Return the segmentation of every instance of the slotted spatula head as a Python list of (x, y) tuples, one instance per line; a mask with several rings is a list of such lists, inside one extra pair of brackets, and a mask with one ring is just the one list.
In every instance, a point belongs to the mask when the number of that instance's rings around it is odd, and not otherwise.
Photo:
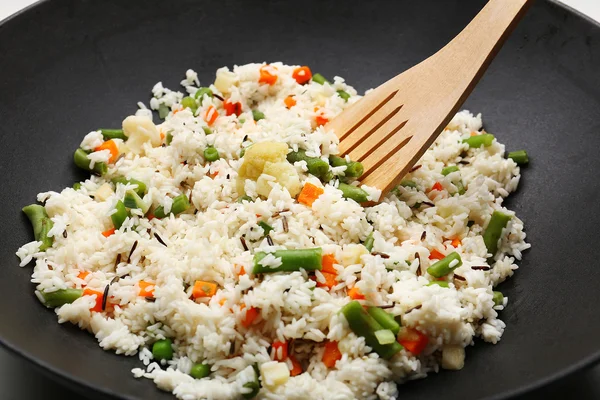
[(440, 51), (421, 63), (381, 85), (327, 124), (326, 129), (333, 129), (340, 140), (340, 151), (342, 155), (349, 155), (352, 160), (363, 162), (364, 172), (361, 183), (379, 188), (384, 194), (396, 186), (438, 136), (467, 97), (489, 64), (532, 0), (491, 0), (465, 29)]

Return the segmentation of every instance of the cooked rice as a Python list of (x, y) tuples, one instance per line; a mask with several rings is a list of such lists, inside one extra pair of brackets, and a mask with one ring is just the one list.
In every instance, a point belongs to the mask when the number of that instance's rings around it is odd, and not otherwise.
[[(256, 142), (273, 141), (286, 143), (292, 150), (305, 149), (310, 156), (337, 154), (337, 136), (315, 125), (316, 106), (330, 120), (361, 97), (338, 76), (331, 83), (298, 85), (291, 75), (295, 67), (272, 63), (279, 80), (272, 86), (258, 83), (260, 63), (233, 67), (236, 84), (225, 97), (242, 104), (243, 114), (225, 116), (220, 99), (207, 99), (195, 114), (180, 105), (184, 94), (155, 84), (149, 108), (169, 107), (171, 113), (157, 129), (173, 135), (171, 145), (154, 147), (147, 141), (139, 155), (128, 153), (109, 167), (107, 176), (87, 179), (78, 191), (71, 188), (38, 194), (54, 224), (54, 246), (39, 253), (40, 242), (27, 243), (17, 251), (22, 266), (36, 259), (31, 279), (38, 295), (66, 288), (88, 288), (101, 292), (116, 275), (122, 277), (110, 286), (110, 306), (103, 312), (91, 312), (95, 296), (84, 296), (55, 310), (60, 323), (71, 322), (93, 333), (103, 349), (126, 355), (139, 355), (140, 365), (132, 375), (152, 379), (158, 387), (182, 399), (234, 399), (249, 391), (243, 384), (253, 379), (253, 365), (272, 361), (270, 346), (275, 341), (294, 341), (293, 352), (305, 372), (276, 387), (263, 384), (258, 399), (397, 399), (400, 392), (396, 385), (439, 370), (439, 351), (446, 345), (472, 346), (475, 337), (497, 344), (506, 326), (497, 313), (507, 305), (494, 306), (492, 288), (512, 275), (527, 245), (522, 221), (514, 216), (506, 229), (492, 264), (487, 263), (487, 252), (481, 235), (495, 209), (514, 215), (502, 205), (504, 198), (518, 187), (521, 172), (513, 160), (503, 158), (505, 147), (497, 141), (487, 148), (469, 149), (462, 139), (482, 132), (482, 118), (465, 110), (457, 114), (407, 178), (416, 182), (419, 190), (400, 187), (376, 205), (368, 208), (343, 198), (334, 179), (310, 208), (299, 203), (275, 181), (269, 197), (238, 204), (237, 175), (241, 163), (240, 150)], [(349, 327), (339, 310), (350, 301), (346, 290), (355, 286), (366, 296), (365, 304), (394, 306), (386, 310), (429, 337), (429, 344), (418, 357), (403, 349), (389, 361), (379, 358)], [(331, 290), (317, 286), (306, 271), (239, 276), (240, 267), (251, 272), (254, 251), (317, 247), (339, 259), (337, 283)], [(132, 185), (118, 185), (104, 202), (92, 198), (97, 188), (117, 175), (146, 182), (145, 202), (171, 210), (173, 196), (190, 194), (193, 207), (182, 215), (149, 220), (136, 212), (108, 239), (100, 233), (112, 228), (110, 216), (117, 202)], [(465, 281), (449, 279), (450, 289), (427, 285), (431, 278), (425, 272), (431, 251), (452, 252), (451, 238), (461, 237), (458, 249), (464, 263), (453, 272)], [(155, 362), (149, 347), (159, 338), (172, 338), (176, 357), (166, 363)], [(191, 288), (196, 280), (216, 282), (220, 290), (211, 298), (191, 300)], [(467, 192), (453, 197), (455, 175), (442, 176), (441, 168), (466, 160), (469, 164), (457, 164)], [(325, 341), (337, 341), (342, 357), (332, 369), (322, 362)], [(220, 114), (210, 135), (203, 133), (203, 113), (213, 104)], [(196, 361), (211, 364), (211, 377), (198, 380), (187, 375)], [(80, 147), (90, 151), (102, 143), (102, 135), (95, 131), (85, 136)], [(138, 295), (138, 281), (155, 283), (154, 302)], [(295, 164), (301, 182), (324, 186), (308, 173), (305, 161)], [(189, 69), (182, 84), (192, 96), (199, 86), (197, 74)], [(241, 322), (251, 306), (260, 310), (259, 321), (246, 329)], [(207, 146), (215, 146), (222, 158), (209, 164), (201, 156)], [(256, 224), (262, 220), (273, 226), (271, 247)], [(368, 254), (360, 244), (372, 232), (374, 236), (373, 254)], [(275, 269), (282, 260), (269, 253), (261, 263)], [(107, 150), (90, 154), (92, 162), (106, 162), (110, 155)], [(256, 182), (246, 181), (245, 193), (257, 198)], [(266, 118), (254, 123), (250, 107), (262, 111)], [(292, 94), (297, 105), (287, 110), (283, 99)], [(364, 188), (375, 201), (381, 193), (376, 188)], [(347, 103), (336, 94), (341, 89), (352, 95)], [(438, 181), (445, 191), (427, 191)], [(333, 169), (334, 175), (343, 176), (344, 166)], [(322, 272), (316, 271), (316, 282), (325, 282)], [(490, 271), (470, 267), (490, 265)], [(138, 115), (149, 114), (142, 104)], [(84, 278), (77, 277), (81, 271), (91, 272)], [(249, 250), (243, 250), (242, 236)], [(135, 242), (136, 250), (127, 258)]]

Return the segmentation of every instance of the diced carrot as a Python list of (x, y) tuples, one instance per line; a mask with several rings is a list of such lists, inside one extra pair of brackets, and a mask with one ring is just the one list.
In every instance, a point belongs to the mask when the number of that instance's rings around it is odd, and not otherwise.
[(317, 107), (313, 110), (318, 113), (317, 114), (315, 117), (315, 119), (317, 126), (321, 126), (326, 124), (329, 120), (325, 117), (323, 115), (323, 111), (319, 108)]
[(108, 237), (115, 233), (115, 228), (111, 228), (113, 229), (110, 229), (106, 231), (102, 232), (102, 234), (104, 237)]
[(218, 171), (213, 171), (215, 172), (210, 172), (209, 175), (210, 178), (213, 179), (217, 176), (218, 176)]
[[(287, 342), (283, 342), (278, 341), (274, 342), (273, 342), (272, 346), (273, 352), (272, 350), (273, 358), (274, 360), (281, 361), (285, 361), (288, 357), (288, 346)], [(281, 355), (279, 350), (279, 349), (281, 349)]]
[(319, 282), (317, 279), (317, 286), (320, 287), (327, 287), (328, 289), (332, 289), (337, 283), (337, 274), (322, 272), (323, 275), (325, 279), (325, 283)]
[(356, 286), (348, 290), (347, 295), (354, 300), (360, 300), (365, 299), (365, 297)]
[(217, 284), (212, 282), (200, 281), (200, 280), (195, 282), (192, 292), (192, 296), (195, 298), (204, 297), (211, 297), (216, 294), (217, 288)]
[(292, 368), (290, 371), (290, 376), (296, 376), (302, 373), (302, 367), (301, 365), (293, 355), (289, 355), (289, 360), (290, 360), (292, 364)]
[(259, 83), (265, 83), (271, 85), (275, 84), (278, 78), (276, 74), (274, 74), (275, 70), (276, 70), (274, 66), (266, 65), (260, 68), (260, 74)]
[(437, 182), (432, 186), (431, 191), (435, 190), (440, 191), (444, 190), (443, 189), (443, 187), (441, 183), (439, 182)]
[(292, 77), (295, 79), (298, 84), (304, 84), (308, 82), (312, 77), (312, 73), (309, 67), (307, 66), (297, 67), (293, 72)]
[(298, 202), (305, 205), (311, 207), (313, 203), (320, 195), (324, 193), (324, 189), (321, 188), (315, 185), (310, 183), (306, 183), (298, 196)]
[(460, 246), (461, 244), (462, 246), (462, 244), (461, 240), (457, 237), (453, 239), (451, 243), (454, 248), (456, 248)]
[(240, 269), (238, 273), (238, 276), (245, 275), (246, 273), (244, 266), (240, 266)]
[(242, 107), (241, 103), (237, 102), (235, 103), (230, 102), (228, 99), (224, 101), (223, 106), (225, 110), (227, 116), (233, 115), (234, 113), (237, 117), (238, 116), (240, 115), (242, 111)]
[(259, 314), (259, 309), (254, 307), (250, 307), (246, 312), (246, 315), (242, 322), (242, 325), (247, 328), (255, 321)]
[(474, 136), (478, 135), (478, 132), (474, 131), (473, 130), (470, 134), (470, 136)]
[(96, 295), (95, 305), (89, 309), (91, 310), (89, 311), (102, 312), (103, 293), (87, 288), (83, 290), (83, 296), (89, 296)]
[(440, 260), (446, 257), (445, 256), (445, 255), (435, 249), (433, 249), (430, 254), (429, 257), (430, 260), (434, 260), (435, 259)]
[(172, 114), (174, 115), (183, 110), (183, 108), (178, 109), (174, 110), (173, 110)]
[(138, 283), (139, 289), (139, 293), (138, 291), (139, 296), (146, 297), (153, 297), (154, 295), (154, 290), (155, 284), (153, 283), (148, 282), (144, 281), (139, 281)]
[(338, 347), (338, 343), (335, 341), (328, 341), (325, 345), (325, 350), (323, 355), (322, 360), (326, 367), (331, 368), (335, 366), (336, 362), (342, 358), (342, 355)]
[(338, 262), (332, 254), (324, 254), (322, 258), (322, 270), (320, 270), (324, 273), (328, 273), (337, 274), (337, 272), (335, 268), (334, 269), (334, 264), (338, 264)]
[(86, 278), (90, 273), (87, 271), (81, 271), (77, 276), (77, 278), (84, 280), (86, 279)]
[(150, 213), (149, 212), (146, 216), (146, 217), (148, 220), (149, 221), (153, 220), (155, 218), (154, 214)]
[(209, 126), (212, 126), (216, 120), (218, 118), (219, 114), (215, 107), (212, 105), (205, 110), (204, 117), (205, 123), (206, 121)]
[(227, 300), (228, 299), (224, 298), (219, 301), (219, 305), (223, 306), (226, 302)]
[(160, 136), (161, 142), (165, 139), (165, 134), (162, 132), (160, 132)]
[(119, 151), (115, 141), (111, 139), (106, 141), (101, 145), (95, 148), (94, 151), (96, 151), (109, 150), (109, 151), (111, 155), (109, 159), (109, 163), (113, 163), (117, 158), (119, 154)]
[(296, 100), (291, 96), (292, 95), (288, 96), (284, 99), (284, 103), (288, 109), (289, 109), (296, 105)]
[(415, 329), (411, 328), (403, 328), (399, 336), (398, 342), (405, 348), (414, 355), (418, 355), (424, 350), (428, 343), (428, 337), (419, 331)]

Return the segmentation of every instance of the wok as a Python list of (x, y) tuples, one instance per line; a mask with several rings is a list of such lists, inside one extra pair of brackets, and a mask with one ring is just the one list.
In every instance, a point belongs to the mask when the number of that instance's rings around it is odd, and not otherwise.
[[(187, 67), (197, 70), (202, 83), (210, 83), (218, 66), (265, 61), (307, 65), (326, 76), (341, 75), (360, 91), (374, 87), (432, 54), (458, 33), (484, 5), (484, 0), (360, 1), (295, 1), (223, 0), (218, 2), (183, 0), (177, 2), (150, 0), (54, 0), (41, 2), (0, 24), (0, 166), (2, 186), (0, 192), (0, 342), (90, 398), (96, 396), (132, 399), (169, 399), (171, 395), (158, 391), (149, 380), (135, 380), (129, 371), (140, 364), (136, 357), (127, 358), (102, 351), (92, 336), (70, 325), (57, 325), (55, 314), (40, 305), (29, 282), (30, 266), (20, 269), (14, 253), (20, 245), (33, 239), (29, 226), (19, 208), (34, 201), (37, 192), (64, 188), (85, 176), (74, 167), (70, 157), (85, 133), (100, 126), (116, 126), (136, 109), (136, 101), (148, 101), (152, 85), (161, 79), (166, 87), (177, 87)], [(539, 386), (596, 362), (600, 357), (600, 302), (598, 253), (600, 229), (598, 172), (600, 168), (600, 26), (552, 2), (539, 1), (530, 9), (464, 107), (483, 114), (485, 127), (510, 149), (528, 149), (532, 162), (523, 172), (521, 188), (507, 203), (525, 222), (531, 249), (527, 251), (514, 278), (499, 287), (511, 299), (501, 318), (509, 325), (498, 346), (478, 342), (467, 350), (466, 368), (459, 372), (443, 372), (400, 387), (402, 399), (468, 399), (504, 399)]]

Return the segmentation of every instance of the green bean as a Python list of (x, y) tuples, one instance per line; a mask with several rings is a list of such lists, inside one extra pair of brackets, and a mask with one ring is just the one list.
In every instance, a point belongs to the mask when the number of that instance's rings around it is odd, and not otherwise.
[[(190, 206), (188, 198), (184, 193), (172, 199), (173, 201), (169, 214), (177, 215), (187, 210)], [(165, 217), (168, 215), (164, 211), (164, 206), (160, 206), (155, 209), (154, 214), (155, 217), (160, 219)]]
[(172, 341), (169, 339), (164, 339), (156, 341), (153, 345), (152, 352), (155, 360), (159, 361), (166, 360), (171, 360), (173, 356)]
[(202, 127), (204, 133), (206, 134), (204, 135), (209, 135), (213, 133), (213, 132), (209, 127), (205, 126)]
[(112, 215), (111, 213), (111, 219), (113, 223), (114, 228), (116, 229), (120, 229), (120, 228), (126, 219), (128, 215), (126, 207), (123, 201), (119, 200), (116, 204), (115, 209), (116, 207), (116, 213), (115, 211)]
[(193, 97), (187, 96), (182, 99), (181, 103), (184, 108), (188, 108), (193, 112), (197, 111), (198, 105)]
[(265, 222), (264, 221), (260, 221), (258, 224), (263, 230), (265, 235), (268, 235), (274, 228)]
[(323, 183), (329, 183), (334, 177), (334, 175), (332, 171), (330, 170), (326, 172), (320, 179)]
[[(255, 253), (253, 271), (254, 274), (263, 273), (282, 272), (290, 272), (299, 271), (301, 268), (307, 271), (322, 270), (322, 248), (312, 248), (310, 249), (278, 250), (273, 253), (259, 252)], [(281, 259), (281, 265), (277, 267), (263, 266), (261, 262), (268, 254), (271, 254), (275, 257)]]
[(131, 178), (132, 179), (127, 179), (124, 177), (116, 177), (111, 180), (114, 185), (115, 183), (115, 185), (119, 183), (124, 185), (129, 184), (133, 185), (137, 185), (137, 189), (134, 189), (136, 193), (140, 196), (144, 196), (144, 195), (146, 191), (147, 187), (145, 183), (135, 179)]
[(415, 181), (411, 180), (402, 180), (400, 184), (400, 186), (414, 188), (416, 189), (417, 187), (417, 185)]
[(443, 168), (441, 172), (443, 176), (446, 176), (453, 172), (459, 171), (459, 170), (458, 166), (454, 166), (456, 165), (452, 166), (448, 166)]
[(396, 342), (396, 336), (391, 330), (387, 329), (384, 329), (380, 330), (374, 332), (375, 336), (377, 340), (380, 345), (388, 345)]
[(337, 93), (346, 103), (351, 96), (349, 94), (343, 90), (338, 90)]
[(86, 153), (84, 149), (78, 148), (74, 153), (73, 157), (75, 165), (80, 168), (90, 172), (96, 175), (103, 176), (107, 171), (107, 164), (103, 162), (96, 162), (93, 168), (90, 168), (91, 161), (88, 157), (88, 153)]
[(373, 248), (374, 242), (374, 236), (372, 231), (367, 237), (364, 242), (363, 244), (368, 251), (371, 252)]
[(329, 158), (330, 164), (334, 167), (345, 166), (347, 167), (344, 173), (346, 177), (351, 177), (358, 178), (362, 175), (364, 171), (364, 167), (362, 163), (353, 161), (348, 161), (343, 157), (336, 156), (332, 154)]
[(259, 378), (260, 373), (258, 367), (255, 363), (253, 366), (254, 374), (254, 380), (244, 383), (243, 387), (246, 388), (251, 389), (251, 392), (243, 393), (242, 396), (245, 399), (252, 399), (257, 396), (261, 388), (261, 384)]
[(173, 134), (170, 132), (168, 132), (166, 136), (166, 144), (169, 145), (172, 143), (173, 138)]
[(256, 121), (258, 121), (264, 119), (265, 117), (264, 113), (258, 110), (252, 110), (253, 119)]
[(431, 275), (437, 278), (443, 277), (462, 265), (462, 260), (460, 256), (457, 252), (452, 252), (443, 259), (438, 261), (432, 265), (426, 271)]
[(292, 164), (296, 163), (294, 162), (305, 161), (307, 164), (307, 168), (309, 173), (319, 178), (325, 177), (329, 169), (329, 164), (318, 157), (313, 157), (307, 156), (305, 150), (299, 150), (296, 152), (291, 152), (287, 154), (287, 160)]
[(206, 161), (211, 162), (216, 161), (221, 158), (220, 157), (220, 156), (217, 149), (213, 147), (207, 147), (204, 151), (204, 157)]
[(158, 108), (158, 112), (159, 118), (164, 119), (167, 117), (170, 111), (170, 108), (164, 104), (160, 104)]
[(449, 288), (449, 283), (446, 281), (442, 281), (434, 280), (436, 281), (432, 281), (426, 286), (432, 286), (437, 285), (444, 288)]
[(491, 134), (482, 134), (480, 135), (472, 136), (468, 138), (463, 140), (463, 143), (467, 143), (471, 148), (480, 148), (481, 146), (488, 147), (491, 145), (495, 137)]
[(528, 164), (529, 160), (527, 152), (524, 150), (518, 150), (520, 151), (509, 152), (507, 156), (509, 158), (516, 162), (519, 165), (524, 165)]
[(209, 365), (202, 363), (197, 363), (192, 366), (192, 367), (190, 371), (190, 376), (191, 376), (196, 379), (201, 379), (210, 375), (211, 369)]
[(388, 359), (401, 350), (402, 346), (397, 342), (383, 345), (378, 342), (375, 332), (384, 329), (362, 306), (358, 301), (354, 300), (349, 303), (342, 308), (342, 313), (348, 322), (351, 329), (356, 335), (364, 337), (366, 344), (370, 347), (381, 357), (385, 359)]
[(211, 89), (206, 87), (201, 87), (196, 91), (195, 96), (196, 99), (200, 99), (199, 100), (201, 103), (205, 95), (209, 95), (207, 96), (211, 98), (213, 97), (213, 93)]
[(102, 128), (98, 130), (100, 130), (102, 134), (105, 141), (107, 140), (114, 139), (120, 139), (124, 141), (128, 140), (127, 139), (122, 129), (102, 129)]
[(254, 201), (253, 198), (247, 195), (245, 195), (240, 197), (239, 197), (237, 201), (239, 203), (243, 203), (245, 201), (249, 202), (253, 202)]
[(322, 85), (327, 82), (328, 84), (329, 82), (321, 73), (314, 73), (312, 77), (312, 81)]
[(492, 299), (495, 305), (496, 306), (503, 305), (504, 303), (504, 297), (501, 291), (493, 291), (493, 297)]
[(81, 182), (78, 182), (74, 183), (72, 187), (73, 187), (74, 190), (80, 190), (82, 186)]
[(498, 242), (501, 236), (503, 230), (511, 219), (511, 216), (499, 211), (494, 211), (491, 217), (487, 227), (483, 235), (483, 239), (488, 253), (490, 253), (493, 257), (496, 253), (498, 249)]
[(42, 242), (39, 249), (40, 251), (44, 251), (51, 247), (53, 243), (53, 237), (49, 237), (48, 232), (53, 228), (53, 223), (43, 206), (37, 204), (33, 204), (23, 208), (22, 210), (28, 218), (32, 226), (35, 240)]
[(40, 292), (45, 302), (43, 302), (46, 307), (51, 308), (59, 307), (63, 305), (72, 303), (76, 300), (82, 296), (83, 290), (79, 289), (74, 289), (71, 288), (67, 289), (63, 289), (48, 293), (44, 292)]
[(400, 330), (400, 325), (395, 321), (394, 316), (388, 313), (382, 309), (378, 307), (368, 307), (367, 311), (370, 316), (375, 319), (375, 321), (385, 329), (392, 331), (394, 335), (398, 334)]
[(368, 201), (368, 193), (359, 187), (340, 182), (338, 188), (338, 189), (342, 191), (343, 198), (351, 199), (359, 203), (362, 203)]
[(140, 209), (145, 215), (149, 209), (149, 205), (143, 201), (143, 200), (135, 191), (131, 190), (127, 190), (124, 197), (123, 202), (126, 208), (133, 209)]

